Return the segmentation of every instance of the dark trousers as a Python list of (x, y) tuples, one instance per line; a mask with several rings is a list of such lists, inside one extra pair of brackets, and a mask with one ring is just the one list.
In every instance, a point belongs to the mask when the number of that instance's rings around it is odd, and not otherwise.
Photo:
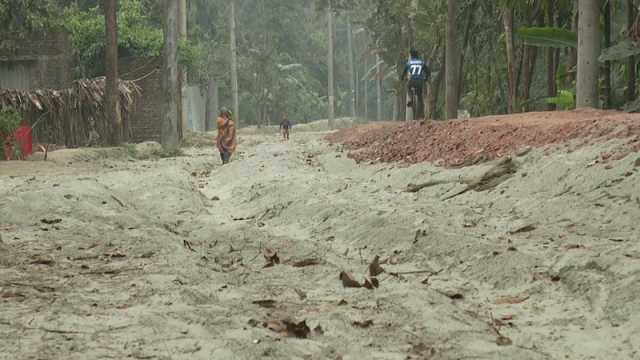
[(413, 79), (408, 82), (408, 103), (412, 101), (411, 96), (411, 90), (414, 89), (417, 100), (417, 104), (411, 104), (414, 114), (414, 119), (422, 119), (424, 115), (424, 101), (423, 96), (424, 80), (419, 80)]
[(223, 164), (225, 164), (229, 163), (231, 155), (231, 153), (227, 151), (223, 150), (219, 152), (221, 153), (220, 154), (221, 158)]

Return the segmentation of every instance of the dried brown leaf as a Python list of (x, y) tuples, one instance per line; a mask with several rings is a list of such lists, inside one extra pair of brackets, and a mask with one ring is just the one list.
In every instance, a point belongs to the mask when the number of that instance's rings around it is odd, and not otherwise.
[(258, 305), (262, 307), (268, 308), (272, 308), (275, 307), (276, 303), (276, 301), (271, 299), (266, 299), (262, 300), (258, 300), (252, 301), (252, 304)]
[(300, 300), (305, 300), (307, 298), (307, 294), (303, 291), (299, 289), (294, 289), (294, 290), (298, 296), (299, 296)]
[(363, 282), (363, 287), (367, 289), (372, 290), (379, 287), (379, 282), (376, 278), (373, 278), (369, 279), (365, 279), (364, 284)]
[(277, 253), (273, 250), (269, 248), (265, 248), (263, 252), (263, 255), (265, 259), (266, 263), (264, 267), (270, 267), (275, 266), (275, 265), (280, 263), (280, 260)]
[(319, 265), (320, 263), (321, 262), (317, 259), (312, 259), (306, 259), (298, 261), (291, 263), (291, 266), (296, 267), (303, 267)]
[(371, 263), (370, 263), (368, 268), (369, 274), (371, 277), (375, 277), (384, 272), (386, 271), (380, 266), (380, 260), (379, 256), (375, 256), (375, 257)]
[(340, 277), (339, 277), (342, 282), (343, 287), (348, 288), (361, 288), (362, 286), (360, 283), (353, 279), (353, 277), (349, 274), (344, 271), (340, 273)]
[(418, 343), (420, 344), (413, 345), (412, 348), (412, 352), (419, 355), (429, 356), (435, 354), (435, 349), (431, 346), (426, 345), (423, 343)]
[(499, 346), (507, 346), (512, 345), (512, 341), (510, 338), (500, 335), (499, 335), (496, 340), (496, 344)]
[(369, 319), (368, 320), (362, 321), (356, 321), (352, 322), (352, 325), (361, 328), (367, 328), (373, 325), (373, 320)]
[(288, 337), (304, 338), (308, 337), (311, 331), (306, 323), (306, 319), (300, 322), (296, 322), (288, 320), (283, 320), (282, 322), (285, 326), (286, 332)]
[(506, 304), (519, 304), (529, 299), (529, 296), (503, 296), (498, 298), (495, 302), (495, 303), (499, 305)]

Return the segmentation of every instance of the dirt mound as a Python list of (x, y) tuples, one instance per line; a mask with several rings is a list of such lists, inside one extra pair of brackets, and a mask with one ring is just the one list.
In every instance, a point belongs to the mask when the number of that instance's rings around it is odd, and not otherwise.
[(415, 122), (409, 123), (379, 123), (348, 129), (343, 129), (327, 137), (331, 142), (344, 144), (352, 151), (350, 156), (358, 161), (370, 160), (386, 162), (399, 161), (410, 163), (417, 163), (427, 161), (446, 166), (455, 166), (468, 165), (488, 160), (492, 160), (528, 147), (541, 147), (553, 144), (559, 144), (578, 139), (582, 140), (579, 144), (583, 145), (614, 138), (630, 140), (623, 149), (617, 149), (618, 157), (632, 151), (640, 151), (640, 115), (607, 111), (577, 110), (569, 112), (547, 112), (487, 117), (468, 120)]

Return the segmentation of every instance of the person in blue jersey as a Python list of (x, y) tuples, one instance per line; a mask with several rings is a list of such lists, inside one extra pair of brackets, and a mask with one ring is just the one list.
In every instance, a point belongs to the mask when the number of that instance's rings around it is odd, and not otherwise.
[(410, 51), (410, 58), (405, 65), (403, 72), (400, 78), (401, 82), (404, 79), (409, 79), (408, 83), (409, 95), (412, 88), (414, 90), (419, 104), (412, 104), (410, 98), (407, 106), (411, 106), (420, 119), (424, 113), (424, 106), (423, 91), (425, 82), (429, 79), (430, 74), (430, 70), (427, 63), (422, 59), (421, 59), (417, 50), (412, 48)]

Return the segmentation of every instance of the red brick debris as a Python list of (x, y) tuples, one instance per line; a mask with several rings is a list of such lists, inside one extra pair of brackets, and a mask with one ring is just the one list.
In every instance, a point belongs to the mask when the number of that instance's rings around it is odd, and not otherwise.
[(413, 122), (393, 122), (377, 123), (340, 130), (329, 135), (328, 140), (332, 143), (345, 145), (350, 151), (349, 156), (357, 161), (396, 162), (416, 163), (423, 162), (430, 162), (443, 166), (461, 166), (499, 158), (529, 148), (537, 148), (555, 144), (564, 144), (577, 139), (577, 146), (613, 139), (629, 139), (623, 149), (617, 149), (618, 154), (640, 151), (640, 114), (634, 114), (611, 111), (585, 110), (527, 113), (513, 115), (495, 116), (464, 120)]

